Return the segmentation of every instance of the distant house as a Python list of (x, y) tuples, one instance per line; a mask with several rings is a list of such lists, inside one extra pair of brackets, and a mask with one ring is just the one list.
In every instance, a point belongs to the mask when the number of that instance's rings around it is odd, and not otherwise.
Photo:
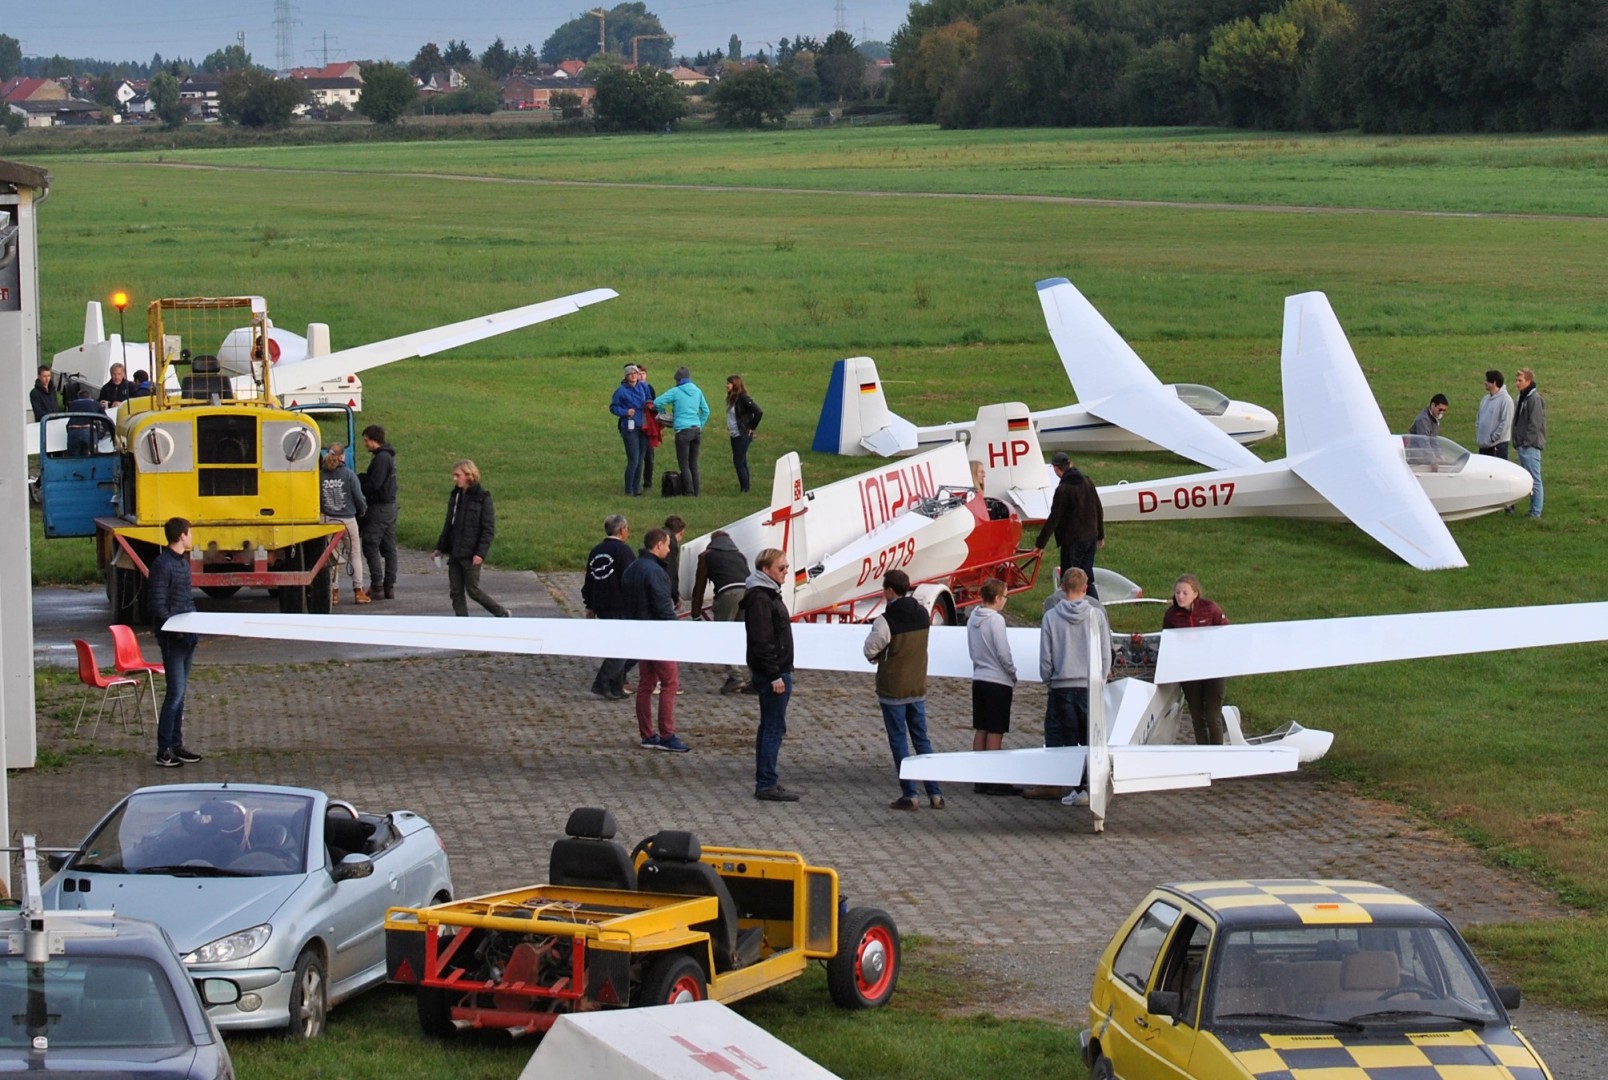
[(361, 83), (361, 63), (356, 61), (332, 62), (319, 68), (309, 67), (292, 68), (288, 73), (288, 77), (307, 80), (318, 79), (358, 79)]
[(711, 76), (694, 68), (681, 65), (677, 65), (668, 72), (678, 86), (690, 90), (701, 86), (706, 87), (712, 80)]
[(456, 70), (448, 68), (444, 71), (432, 72), (421, 81), (421, 91), (428, 93), (442, 93), (454, 91), (462, 88), (466, 81), (463, 75)]
[(320, 76), (301, 79), (308, 91), (313, 107), (326, 109), (334, 105), (341, 105), (355, 110), (363, 89), (363, 82), (362, 78), (340, 77), (324, 77)]
[(6, 109), (25, 118), (25, 127), (34, 128), (96, 124), (102, 120), (102, 107), (95, 102), (70, 98), (59, 99), (9, 101), (4, 104)]
[(184, 79), (180, 86), (180, 100), (188, 106), (191, 117), (203, 120), (217, 120), (220, 115), (220, 93), (224, 75), (219, 73), (196, 72)]
[(8, 104), (31, 101), (63, 101), (69, 97), (66, 87), (56, 80), (45, 78), (36, 78), (17, 76), (0, 85), (0, 100)]
[(502, 108), (507, 109), (535, 109), (544, 110), (552, 108), (552, 97), (563, 92), (579, 97), (582, 108), (591, 108), (597, 91), (593, 85), (572, 78), (558, 77), (537, 78), (528, 76), (513, 76), (502, 83)]
[(559, 63), (556, 67), (555, 75), (575, 79), (580, 78), (586, 66), (584, 61), (575, 59), (567, 59)]

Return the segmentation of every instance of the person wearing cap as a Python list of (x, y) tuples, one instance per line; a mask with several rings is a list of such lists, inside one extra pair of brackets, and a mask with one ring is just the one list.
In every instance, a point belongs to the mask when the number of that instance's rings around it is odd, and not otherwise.
[(624, 477), (624, 493), (629, 496), (640, 496), (642, 492), (642, 465), (645, 434), (643, 426), (644, 414), (651, 401), (642, 382), (641, 369), (634, 364), (625, 364), (622, 378), (611, 399), (610, 410), (617, 418), (618, 428), (625, 448), (626, 458)]
[(691, 380), (690, 369), (684, 365), (675, 372), (676, 386), (653, 399), (654, 407), (660, 410), (672, 409), (678, 467), (682, 475), (683, 494), (695, 496), (701, 493), (699, 461), (702, 429), (710, 417), (710, 408), (704, 394)]
[(1075, 566), (1083, 570), (1087, 581), (1087, 593), (1092, 598), (1099, 599), (1094, 577), (1095, 552), (1104, 545), (1103, 508), (1097, 489), (1079, 471), (1065, 452), (1056, 452), (1052, 459), (1052, 466), (1060, 479), (1053, 497), (1051, 511), (1035, 543), (1035, 554), (1041, 553), (1052, 535), (1060, 547), (1059, 568), (1063, 577), (1067, 569)]

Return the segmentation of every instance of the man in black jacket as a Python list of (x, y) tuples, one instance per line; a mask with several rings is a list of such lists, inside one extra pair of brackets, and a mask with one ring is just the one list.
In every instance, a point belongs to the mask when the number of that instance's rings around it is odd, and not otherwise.
[[(685, 754), (691, 748), (676, 736), (674, 709), (679, 686), (679, 667), (674, 661), (639, 660), (635, 705), (642, 748)], [(653, 528), (645, 534), (643, 547), (624, 573), (623, 584), (630, 619), (675, 622), (676, 616), (671, 596), (671, 582), (666, 563), (670, 548), (670, 534), (662, 528)], [(659, 687), (658, 732), (654, 731), (652, 698), (655, 686)]]
[[(715, 621), (737, 621), (741, 616), (740, 606), (749, 572), (747, 560), (725, 530), (717, 530), (712, 535), (709, 543), (697, 558), (692, 596), (692, 616), (701, 620), (708, 615)], [(741, 669), (734, 665), (727, 668), (727, 677), (719, 693), (728, 694), (752, 688)], [(713, 589), (712, 607), (706, 607), (704, 600), (708, 587)]]
[(46, 416), (59, 410), (55, 394), (51, 386), (53, 375), (51, 367), (40, 365), (37, 370), (36, 384), (30, 391), (30, 405), (36, 422), (42, 422)]
[(364, 445), (371, 455), (370, 463), (360, 480), (368, 508), (360, 524), (362, 555), (368, 570), (368, 582), (379, 598), (393, 600), (398, 568), (396, 530), (399, 508), (394, 448), (386, 441), (386, 432), (380, 425), (370, 425), (364, 429), (362, 436)]
[(1094, 575), (1095, 552), (1104, 545), (1103, 508), (1096, 487), (1079, 472), (1065, 452), (1056, 452), (1051, 462), (1060, 480), (1053, 497), (1051, 511), (1035, 543), (1035, 553), (1041, 553), (1052, 535), (1060, 546), (1059, 568), (1062, 573), (1073, 566), (1083, 569), (1087, 578), (1089, 596), (1098, 599)]
[(481, 569), (495, 535), (495, 513), (491, 493), (481, 485), (481, 474), (473, 460), (463, 459), (454, 464), (453, 471), (454, 488), (450, 496), (444, 525), (432, 557), (446, 559), (449, 573), (449, 586), (454, 615), (467, 617), (466, 594), (497, 617), (508, 617), (510, 612), (480, 588)]
[[(627, 519), (622, 515), (615, 514), (604, 521), (605, 538), (590, 551), (583, 580), (582, 596), (587, 618), (624, 619), (629, 617), (629, 606), (624, 587), (624, 574), (636, 557), (628, 544), (629, 530)], [(591, 689), (594, 694), (610, 700), (625, 699), (624, 680), (628, 664), (626, 659), (608, 658), (599, 667)]]
[(768, 548), (760, 552), (740, 604), (746, 631), (746, 659), (760, 703), (760, 720), (756, 735), (755, 797), (763, 801), (796, 802), (800, 794), (779, 784), (777, 771), (779, 752), (786, 733), (786, 713), (793, 682), (794, 652), (790, 617), (779, 589), (789, 569), (785, 554), (780, 549)]
[(147, 585), (150, 612), (164, 668), (166, 689), (158, 720), (156, 766), (177, 767), (202, 760), (201, 756), (185, 747), (183, 739), (183, 716), (187, 683), (198, 638), (193, 634), (166, 632), (162, 627), (171, 616), (196, 611), (192, 595), (190, 560), (188, 554), (192, 547), (191, 524), (185, 518), (173, 517), (164, 524), (167, 545), (151, 563)]

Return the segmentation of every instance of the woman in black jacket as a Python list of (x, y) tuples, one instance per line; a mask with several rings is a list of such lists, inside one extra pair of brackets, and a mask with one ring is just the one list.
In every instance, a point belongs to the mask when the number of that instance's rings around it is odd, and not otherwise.
[(747, 460), (748, 447), (763, 416), (763, 412), (746, 390), (742, 377), (738, 375), (730, 375), (727, 380), (726, 410), (728, 431), (731, 439), (733, 461), (742, 494), (750, 492), (750, 473)]
[(455, 487), (449, 496), (445, 523), (432, 556), (439, 562), (443, 556), (447, 560), (451, 598), (455, 616), (467, 617), (466, 594), (497, 617), (509, 617), (509, 611), (479, 588), (481, 569), (495, 534), (495, 513), (491, 494), (480, 484), (481, 472), (472, 460), (464, 459), (455, 463), (452, 472)]

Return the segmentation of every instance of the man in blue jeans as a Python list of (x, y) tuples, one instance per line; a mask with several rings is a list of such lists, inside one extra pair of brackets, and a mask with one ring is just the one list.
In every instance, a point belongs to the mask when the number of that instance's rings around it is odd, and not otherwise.
[(1535, 520), (1542, 516), (1544, 497), (1541, 462), (1546, 442), (1546, 418), (1544, 402), (1535, 383), (1533, 370), (1522, 367), (1515, 375), (1515, 384), (1519, 392), (1512, 423), (1512, 444), (1516, 448), (1519, 463), (1530, 473), (1533, 482), (1528, 515)]
[(188, 554), (192, 546), (190, 521), (176, 516), (165, 523), (164, 530), (167, 546), (151, 564), (148, 582), (149, 608), (164, 668), (166, 690), (158, 721), (156, 766), (177, 767), (202, 760), (201, 756), (185, 747), (183, 739), (183, 714), (188, 681), (198, 637), (192, 634), (166, 632), (162, 627), (171, 616), (196, 611), (192, 595), (190, 562)]
[[(926, 725), (925, 700), (930, 614), (912, 595), (908, 575), (902, 570), (890, 570), (883, 576), (885, 609), (876, 619), (864, 645), (864, 656), (877, 666), (876, 689), (897, 774), (913, 743), (917, 754), (932, 753)], [(912, 811), (919, 808), (916, 782), (900, 778), (901, 796), (890, 804), (891, 809)], [(945, 804), (940, 785), (928, 780), (924, 784), (931, 809), (943, 809)]]
[(746, 630), (746, 657), (751, 683), (759, 696), (760, 720), (755, 739), (755, 797), (761, 801), (798, 802), (799, 792), (782, 787), (778, 778), (778, 756), (786, 731), (786, 713), (792, 689), (794, 656), (790, 617), (779, 588), (789, 569), (785, 554), (777, 548), (766, 548), (758, 554), (755, 570), (747, 577), (745, 592), (739, 604)]

